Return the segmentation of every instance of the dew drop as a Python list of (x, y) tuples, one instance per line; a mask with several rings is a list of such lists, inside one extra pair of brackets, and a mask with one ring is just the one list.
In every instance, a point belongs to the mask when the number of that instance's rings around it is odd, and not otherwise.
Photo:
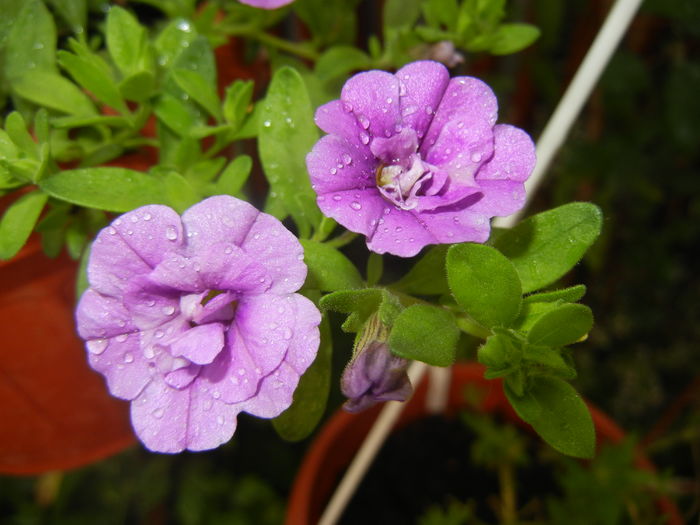
[(108, 341), (105, 339), (95, 339), (93, 340), (89, 340), (86, 345), (89, 352), (96, 355), (102, 354), (108, 346)]
[(146, 221), (150, 221), (152, 217), (153, 216), (149, 213), (145, 213), (143, 217), (143, 220)]
[(361, 210), (362, 207), (360, 203), (356, 201), (353, 201), (350, 205), (351, 208), (357, 211)]
[(370, 121), (367, 117), (363, 115), (360, 115), (357, 117), (360, 124), (364, 129), (368, 129), (370, 125)]
[(332, 197), (334, 201), (338, 201), (342, 200), (342, 197), (339, 195), (335, 195)]
[(348, 165), (352, 164), (352, 158), (349, 154), (345, 153), (342, 155), (342, 159), (345, 164)]
[(433, 114), (433, 108), (429, 105), (425, 107), (425, 112), (428, 116), (429, 115)]
[(130, 221), (133, 223), (137, 223), (139, 219), (138, 220), (138, 216), (135, 213), (130, 216)]
[(213, 393), (212, 391), (212, 397), (215, 399), (220, 399), (221, 395), (222, 394), (218, 391), (214, 391)]
[(161, 330), (156, 330), (154, 334), (154, 336), (156, 339), (160, 339), (164, 336), (164, 332)]
[(388, 104), (392, 104), (393, 100), (391, 97), (389, 97), (386, 99), (386, 103)]
[(212, 400), (210, 399), (205, 399), (202, 407), (204, 411), (208, 411), (212, 408), (213, 404)]
[(164, 415), (164, 409), (162, 408), (158, 408), (152, 412), (153, 417), (157, 419), (162, 419), (162, 418)]
[(476, 152), (471, 155), (471, 157), (470, 157), (472, 162), (477, 163), (481, 161), (482, 157), (481, 153)]
[(266, 120), (263, 122), (263, 126), (265, 127), (269, 127), (271, 126), (271, 122), (270, 120)]
[(330, 173), (331, 175), (335, 175), (337, 173), (337, 169), (334, 167), (330, 169)]
[(343, 109), (348, 113), (353, 111), (353, 105), (347, 102), (344, 102), (343, 105)]
[(115, 228), (111, 227), (109, 227), (108, 230), (107, 230), (110, 235), (115, 235), (117, 232)]
[(173, 314), (175, 311), (175, 307), (171, 305), (169, 305), (164, 307), (163, 306), (162, 311), (163, 313), (168, 316)]
[(233, 252), (233, 248), (231, 246), (227, 246), (224, 251), (225, 254), (231, 254)]
[(366, 145), (369, 143), (370, 139), (369, 135), (367, 133), (363, 132), (361, 132), (359, 136), (361, 142), (365, 145)]
[(131, 363), (134, 361), (134, 357), (132, 354), (127, 352), (128, 353), (125, 353), (123, 357), (123, 361), (126, 363)]
[(115, 337), (115, 341), (120, 342), (120, 343), (126, 341), (128, 337), (128, 335), (126, 334), (121, 334)]
[(165, 236), (167, 239), (173, 241), (177, 239), (177, 232), (175, 228), (171, 226), (166, 229)]
[(223, 425), (225, 421), (223, 416), (217, 416), (217, 422), (219, 425)]
[(400, 233), (402, 231), (402, 227), (401, 226), (397, 226), (395, 229), (395, 230), (396, 233)]
[(291, 329), (287, 328), (284, 331), (283, 335), (284, 339), (288, 340), (291, 339), (292, 335), (292, 333)]

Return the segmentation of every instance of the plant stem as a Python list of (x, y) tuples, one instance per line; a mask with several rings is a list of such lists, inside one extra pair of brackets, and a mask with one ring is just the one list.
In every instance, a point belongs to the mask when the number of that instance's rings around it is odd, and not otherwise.
[(316, 50), (307, 43), (297, 43), (286, 40), (260, 30), (258, 28), (247, 25), (238, 25), (232, 24), (230, 25), (222, 25), (221, 28), (227, 35), (244, 37), (253, 39), (263, 44), (297, 56), (301, 58), (316, 61), (320, 55)]
[(344, 246), (348, 244), (357, 237), (358, 234), (350, 231), (345, 231), (345, 232), (330, 240), (325, 243), (331, 247), (338, 248)]
[(509, 462), (505, 462), (499, 465), (498, 472), (499, 481), (501, 496), (501, 523), (505, 525), (513, 525), (517, 523), (517, 500), (513, 465)]

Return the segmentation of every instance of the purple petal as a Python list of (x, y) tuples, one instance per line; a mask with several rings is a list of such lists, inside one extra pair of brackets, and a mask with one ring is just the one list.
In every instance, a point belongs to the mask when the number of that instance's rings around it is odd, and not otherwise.
[(187, 449), (194, 451), (209, 450), (229, 441), (232, 437), (237, 425), (237, 417), (240, 411), (239, 406), (227, 404), (212, 398), (209, 392), (203, 391), (197, 388), (190, 388), (190, 395), (191, 402), (188, 422), (187, 443)]
[(122, 399), (131, 400), (138, 396), (143, 389), (151, 380), (151, 369), (141, 351), (139, 334), (125, 334), (104, 340), (97, 345), (91, 345), (88, 341), (89, 361), (91, 367), (105, 376), (109, 390), (114, 396)]
[(535, 147), (529, 135), (522, 130), (513, 126), (500, 124), (494, 127), (494, 153), (492, 158), (480, 168), (476, 176), (476, 180), (500, 180), (504, 179), (521, 182), (525, 181), (530, 175), (536, 163)]
[(356, 148), (337, 136), (327, 135), (318, 141), (306, 158), (307, 167), (314, 189), (319, 196), (330, 192), (376, 187), (376, 169), (379, 162), (370, 154), (359, 152)]
[(294, 333), (284, 359), (295, 371), (299, 375), (303, 374), (315, 359), (319, 347), (320, 339), (320, 332), (318, 328), (321, 321), (321, 316), (319, 311), (314, 304), (310, 300), (303, 296), (298, 294), (291, 294), (291, 300), (295, 303), (296, 316), (296, 320), (294, 328)]
[(290, 4), (295, 0), (240, 0), (240, 2), (244, 4), (262, 9), (272, 10)]
[[(457, 77), (450, 80), (425, 137), (423, 139), (420, 150), (424, 157), (430, 162), (429, 155), (434, 145), (438, 146), (437, 150), (432, 154), (440, 157), (447, 154), (446, 150), (450, 148), (449, 139), (453, 136), (459, 136), (463, 129), (466, 137), (460, 139), (460, 143), (469, 143), (469, 139), (477, 138), (487, 130), (491, 134), (491, 127), (496, 123), (498, 106), (496, 98), (489, 86), (483, 82), (473, 77)], [(448, 122), (451, 129), (442, 144), (436, 144)], [(475, 128), (476, 133), (467, 131), (471, 128)]]
[(387, 205), (374, 234), (368, 237), (367, 245), (370, 250), (377, 253), (389, 253), (403, 257), (411, 257), (417, 254), (425, 245), (435, 243), (436, 239), (421, 223), (411, 211), (397, 209), (392, 206)]
[(221, 195), (208, 198), (189, 208), (182, 216), (182, 221), (186, 233), (189, 253), (197, 254), (205, 247), (223, 242), (229, 242), (240, 246), (258, 216), (260, 212), (248, 203), (230, 196)]
[(98, 234), (92, 247), (88, 267), (88, 279), (93, 289), (109, 295), (119, 295), (132, 277), (147, 273), (170, 252), (180, 250), (182, 245), (182, 228), (179, 216), (170, 208), (158, 205), (141, 207), (114, 220), (112, 224)]
[(182, 389), (190, 385), (198, 375), (202, 367), (200, 365), (190, 364), (179, 368), (178, 368), (170, 372), (165, 375), (165, 382), (173, 388)]
[(245, 239), (240, 246), (246, 252), (248, 256), (257, 261), (264, 267), (267, 275), (273, 282), (266, 291), (273, 293), (281, 294), (294, 292), (302, 286), (306, 278), (307, 268), (303, 261), (303, 248), (296, 237), (276, 218), (268, 214), (260, 213), (248, 231)]
[(170, 387), (159, 377), (155, 377), (141, 393), (131, 404), (131, 418), (133, 427), (142, 443), (149, 449), (156, 452), (173, 453), (180, 452), (186, 448), (190, 403), (190, 389), (179, 390)]
[(323, 214), (334, 219), (349, 230), (369, 236), (373, 233), (381, 216), (388, 204), (381, 196), (378, 190), (374, 188), (339, 191), (319, 196), (317, 202)]
[(484, 180), (479, 182), (482, 194), (482, 198), (470, 206), (470, 212), (477, 214), (481, 214), (489, 218), (496, 216), (508, 216), (522, 208), (525, 202), (526, 195), (523, 183), (507, 180)]
[(171, 354), (176, 357), (182, 356), (194, 363), (201, 365), (205, 365), (211, 363), (221, 350), (224, 344), (224, 326), (217, 322), (193, 327), (186, 331), (175, 341), (171, 345)]
[(375, 137), (372, 141), (370, 147), (372, 154), (384, 164), (391, 164), (397, 161), (395, 159), (407, 160), (417, 151), (418, 141), (415, 131), (407, 127), (402, 129), (399, 133), (395, 134), (388, 138), (382, 137)]
[(145, 330), (155, 328), (175, 318), (179, 313), (179, 297), (170, 291), (166, 292), (153, 286), (151, 281), (146, 276), (138, 276), (133, 279), (124, 293), (123, 300), (131, 315), (133, 323), (141, 330)]
[(237, 407), (248, 413), (258, 417), (269, 418), (273, 418), (279, 415), (291, 405), (293, 398), (293, 394), (299, 382), (299, 376), (290, 365), (283, 361), (275, 371), (263, 378), (260, 383), (258, 392), (255, 396), (237, 405)]
[(335, 135), (343, 139), (348, 146), (352, 145), (356, 149), (363, 155), (369, 156), (369, 145), (370, 138), (368, 133), (360, 124), (352, 111), (347, 111), (351, 106), (344, 107), (343, 103), (339, 100), (334, 100), (318, 108), (315, 114), (315, 121), (318, 127), (328, 134)]
[(383, 71), (370, 71), (355, 75), (346, 82), (341, 93), (341, 101), (350, 106), (362, 128), (366, 129), (372, 136), (388, 137), (396, 133), (396, 126), (401, 123), (401, 118), (399, 100), (399, 83), (395, 76)]
[(401, 84), (401, 95), (400, 100), (403, 125), (415, 130), (419, 138), (424, 136), (433, 117), (434, 111), (439, 105), (449, 81), (449, 72), (442, 64), (431, 61), (420, 61), (408, 64), (396, 72), (396, 76)]
[(488, 238), (490, 233), (490, 224), (488, 218), (483, 214), (474, 212), (470, 206), (466, 208), (453, 210), (443, 209), (432, 212), (424, 212), (420, 214), (420, 220), (435, 239), (434, 243), (438, 244), (468, 242), (484, 243)]
[(132, 322), (130, 313), (119, 299), (99, 293), (90, 288), (83, 293), (76, 310), (76, 317), (77, 329), (80, 337), (86, 340), (108, 338), (137, 331), (137, 326)]

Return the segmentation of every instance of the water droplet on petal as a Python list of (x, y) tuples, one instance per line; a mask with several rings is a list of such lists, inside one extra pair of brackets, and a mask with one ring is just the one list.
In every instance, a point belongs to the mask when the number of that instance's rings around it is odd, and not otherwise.
[(370, 139), (369, 135), (367, 133), (363, 132), (361, 132), (359, 136), (361, 142), (365, 145), (366, 145), (369, 143)]
[(167, 239), (173, 241), (177, 239), (177, 232), (175, 228), (171, 226), (169, 226), (166, 230), (165, 235)]
[(203, 403), (202, 407), (204, 411), (208, 411), (212, 408), (213, 404), (213, 401), (210, 399), (205, 399)]
[(342, 155), (342, 159), (345, 164), (348, 165), (352, 164), (352, 158), (349, 154), (345, 153)]
[(364, 129), (368, 129), (370, 125), (370, 121), (369, 120), (366, 116), (362, 115), (358, 115), (357, 117), (360, 124)]
[(169, 305), (164, 307), (163, 306), (162, 311), (163, 313), (168, 316), (173, 314), (175, 311), (175, 307), (171, 305)]
[(482, 157), (481, 153), (475, 152), (477, 153), (473, 153), (470, 158), (471, 158), (472, 162), (477, 163), (481, 161)]
[(223, 416), (217, 416), (217, 422), (219, 425), (223, 425), (225, 421)]
[(155, 350), (154, 346), (147, 346), (144, 350), (143, 352), (146, 359), (151, 359), (155, 357)]
[(427, 115), (431, 115), (433, 112), (433, 108), (430, 106), (426, 106), (425, 108), (425, 112)]
[(292, 335), (293, 335), (291, 330), (290, 328), (286, 328), (284, 331), (283, 335), (284, 339), (288, 340), (291, 339)]
[(155, 409), (152, 413), (153, 417), (157, 419), (161, 419), (164, 415), (164, 409), (162, 408), (157, 408), (159, 409)]
[(360, 203), (356, 201), (353, 201), (350, 205), (351, 208), (357, 211), (361, 210), (362, 207)]
[(123, 361), (126, 363), (131, 363), (134, 361), (134, 357), (132, 354), (127, 352), (128, 353), (125, 353), (123, 357)]
[(128, 335), (126, 334), (121, 334), (115, 337), (115, 341), (120, 342), (120, 343), (126, 341), (128, 337)]
[(402, 231), (402, 227), (401, 226), (397, 226), (395, 229), (395, 230), (396, 233), (400, 233)]
[(95, 339), (93, 340), (89, 340), (86, 345), (89, 352), (93, 354), (98, 355), (104, 352), (108, 345), (108, 339)]
[(333, 195), (333, 197), (332, 197), (334, 201), (338, 201), (342, 200), (342, 197), (339, 195)]
[(215, 399), (220, 399), (221, 395), (222, 394), (218, 391), (214, 391), (213, 393), (212, 391), (212, 397)]
[(143, 220), (148, 221), (150, 221), (152, 217), (153, 216), (149, 213), (145, 213), (143, 217)]
[(331, 175), (335, 175), (337, 173), (337, 169), (334, 167), (330, 169), (330, 173)]

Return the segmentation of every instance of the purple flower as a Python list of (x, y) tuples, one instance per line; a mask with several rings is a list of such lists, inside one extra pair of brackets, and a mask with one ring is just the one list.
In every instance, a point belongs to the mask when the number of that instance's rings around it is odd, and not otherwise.
[(413, 389), (407, 374), (408, 360), (392, 354), (386, 342), (388, 330), (380, 320), (378, 314), (374, 313), (366, 323), (355, 346), (353, 358), (346, 367), (341, 377), (341, 391), (348, 399), (342, 407), (349, 412), (359, 412), (377, 403), (391, 400), (404, 401), (412, 394)]
[(295, 292), (304, 283), (306, 272), (301, 244), (278, 220), (231, 196), (218, 196), (203, 200), (180, 216), (170, 208), (159, 205), (145, 206), (121, 216), (99, 233), (93, 245), (88, 266), (89, 289), (83, 294), (76, 312), (78, 332), (86, 342), (90, 365), (105, 376), (110, 392), (117, 397), (131, 401), (131, 421), (138, 436), (149, 449), (160, 452), (211, 449), (231, 439), (239, 411), (265, 418), (274, 418), (290, 406), (299, 378), (315, 357), (319, 343), (320, 313), (310, 301)]
[(255, 7), (269, 10), (276, 9), (289, 4), (295, 0), (240, 0), (241, 3)]
[(534, 145), (526, 132), (509, 125), (496, 125), (497, 102), (491, 89), (480, 80), (470, 77), (449, 78), (447, 69), (437, 62), (419, 61), (404, 66), (394, 75), (380, 70), (357, 74), (346, 82), (339, 99), (320, 107), (316, 113), (316, 124), (328, 134), (319, 141), (307, 157), (307, 165), (321, 211), (350, 230), (366, 235), (369, 249), (378, 253), (386, 252), (406, 257), (416, 255), (425, 245), (471, 241), (484, 242), (490, 234), (490, 217), (510, 215), (522, 207), (525, 197), (523, 184), (535, 165)]

